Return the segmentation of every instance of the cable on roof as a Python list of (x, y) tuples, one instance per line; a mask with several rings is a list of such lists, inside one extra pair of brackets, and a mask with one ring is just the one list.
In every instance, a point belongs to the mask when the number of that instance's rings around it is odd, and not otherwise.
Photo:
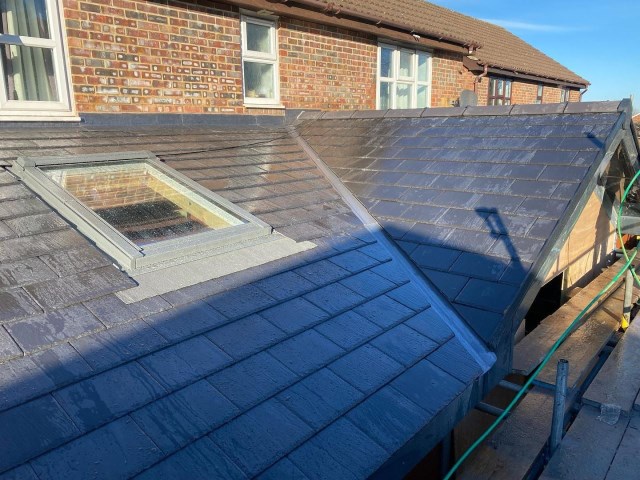
[(444, 480), (450, 480), (463, 463), (498, 426), (508, 415), (524, 395), (545, 366), (574, 328), (579, 323), (594, 304), (625, 274), (627, 269), (630, 269), (635, 280), (640, 284), (639, 280), (634, 268), (630, 267), (632, 262), (638, 253), (639, 245), (630, 257), (624, 245), (621, 229), (620, 220), (622, 216), (622, 209), (626, 202), (627, 197), (632, 187), (640, 176), (640, 170), (634, 176), (625, 190), (620, 203), (616, 231), (621, 244), (621, 249), (626, 260), (625, 264), (612, 280), (601, 290), (575, 318), (560, 336), (552, 346), (539, 365), (520, 389), (512, 400), (502, 412), (494, 421), (463, 454), (452, 467), (444, 478)]

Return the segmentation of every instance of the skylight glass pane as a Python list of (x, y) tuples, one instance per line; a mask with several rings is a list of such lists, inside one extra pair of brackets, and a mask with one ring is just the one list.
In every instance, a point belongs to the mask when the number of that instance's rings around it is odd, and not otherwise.
[(246, 223), (245, 221), (205, 198), (194, 190), (171, 178), (155, 167), (143, 161), (115, 162), (90, 165), (83, 164), (42, 168), (46, 175), (94, 212), (119, 232), (138, 246), (142, 246), (206, 231), (218, 230)]

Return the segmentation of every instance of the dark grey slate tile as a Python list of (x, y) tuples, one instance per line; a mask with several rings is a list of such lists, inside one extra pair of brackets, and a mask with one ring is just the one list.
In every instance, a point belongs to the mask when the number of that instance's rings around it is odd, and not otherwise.
[(546, 167), (540, 176), (540, 180), (562, 181), (567, 182), (580, 182), (584, 177), (588, 171), (588, 167), (574, 166), (559, 166), (551, 165)]
[(136, 478), (151, 480), (171, 480), (179, 478), (187, 478), (191, 480), (207, 480), (217, 478), (233, 480), (239, 480), (247, 477), (209, 438), (204, 437), (157, 464)]
[(390, 201), (384, 200), (380, 200), (368, 209), (372, 216), (379, 217), (377, 216), (393, 218), (398, 217), (402, 218), (403, 214), (407, 208), (407, 204), (399, 202)]
[(370, 271), (377, 274), (386, 279), (389, 280), (399, 286), (409, 282), (408, 270), (402, 265), (395, 261), (389, 261), (372, 268)]
[(340, 283), (355, 292), (365, 297), (369, 298), (377, 296), (397, 286), (392, 282), (369, 270), (359, 273), (340, 281)]
[(0, 202), (0, 219), (14, 218), (43, 213), (51, 211), (47, 205), (39, 199), (35, 198), (28, 198), (26, 199)]
[[(441, 194), (441, 190), (423, 188), (423, 185), (415, 185), (420, 188), (411, 188), (406, 190), (404, 194), (400, 197), (404, 204), (413, 204), (432, 205), (437, 197)], [(430, 175), (421, 175), (413, 180), (414, 183), (425, 182), (429, 182), (429, 187), (435, 188), (434, 184), (436, 180)], [(434, 215), (437, 214), (437, 210), (436, 210), (431, 206), (430, 213)], [(416, 215), (419, 209), (413, 208), (411, 212), (412, 215)], [(400, 179), (404, 185), (411, 183), (407, 180)], [(398, 216), (400, 218), (410, 218), (403, 214)]]
[(403, 237), (415, 224), (415, 222), (406, 222), (395, 219), (393, 220), (377, 219), (382, 228), (394, 239), (399, 239)]
[(78, 233), (71, 229), (66, 229), (57, 231), (39, 234), (26, 237), (22, 237), (4, 240), (0, 242), (0, 262), (14, 261), (42, 255), (51, 253), (52, 251), (64, 249), (69, 249), (83, 245), (86, 245), (86, 240)]
[(132, 287), (136, 285), (127, 275), (112, 266), (108, 266), (68, 276), (57, 280), (51, 280), (26, 286), (25, 289), (42, 305), (47, 308), (58, 308), (96, 298)]
[(423, 360), (415, 365), (395, 379), (391, 384), (397, 391), (419, 406), (429, 414), (434, 415), (446, 406), (464, 390), (465, 385), (454, 378), (444, 371), (427, 360)]
[(130, 417), (124, 417), (38, 458), (33, 461), (32, 465), (39, 478), (44, 479), (64, 478), (82, 480), (90, 478), (127, 478), (134, 475), (161, 458), (162, 454), (158, 448), (140, 429)]
[(274, 344), (286, 336), (285, 332), (268, 321), (259, 315), (254, 314), (221, 327), (205, 335), (228, 354), (235, 359), (243, 358)]
[(386, 294), (393, 299), (414, 310), (420, 310), (429, 306), (429, 304), (426, 300), (423, 292), (413, 283), (409, 283), (398, 288)]
[(69, 440), (80, 433), (71, 420), (57, 403), (49, 394), (40, 398), (1, 413), (0, 418), (0, 447), (2, 451), (0, 458), (0, 471), (16, 466)]
[(40, 256), (40, 259), (46, 263), (57, 275), (63, 277), (81, 272), (110, 265), (112, 262), (106, 256), (102, 254), (93, 246), (81, 246), (81, 247), (53, 253), (47, 252)]
[(498, 313), (503, 313), (512, 303), (518, 291), (517, 287), (483, 280), (470, 279), (464, 288), (456, 298), (456, 302)]
[(134, 303), (128, 304), (128, 308), (136, 315), (139, 317), (146, 317), (167, 310), (171, 308), (171, 304), (160, 296), (155, 296)]
[(455, 250), (427, 245), (420, 245), (411, 252), (410, 257), (418, 266), (443, 270), (449, 269), (453, 263), (457, 260), (461, 253), (459, 250)]
[(261, 289), (274, 298), (278, 300), (282, 300), (297, 296), (316, 287), (315, 284), (309, 281), (292, 271), (274, 275), (260, 281), (254, 283), (254, 285)]
[(16, 233), (8, 227), (4, 221), (0, 221), (0, 240), (11, 238), (16, 236)]
[(391, 260), (391, 256), (388, 250), (379, 243), (375, 243), (366, 246), (359, 249), (360, 252), (365, 254), (373, 258), (379, 262), (386, 262)]
[(402, 240), (421, 244), (442, 245), (451, 233), (451, 228), (429, 224), (417, 223), (411, 227), (409, 231), (402, 236)]
[(471, 208), (482, 196), (482, 194), (458, 191), (444, 191), (437, 196), (432, 202), (436, 205), (446, 207)]
[(538, 178), (544, 169), (544, 165), (534, 165), (506, 164), (500, 166), (499, 174), (498, 176), (516, 179), (534, 180)]
[(130, 363), (105, 372), (55, 392), (55, 398), (71, 417), (76, 425), (83, 430), (90, 430), (119, 416), (124, 415), (166, 393), (164, 389), (137, 363)]
[(154, 376), (156, 380), (168, 390), (173, 390), (214, 372), (231, 363), (233, 359), (204, 336), (198, 336), (151, 354), (139, 360), (145, 369)]
[(498, 280), (508, 265), (508, 261), (502, 258), (463, 252), (451, 267), (451, 272), (483, 279), (492, 280)]
[(140, 427), (164, 452), (169, 453), (188, 444), (196, 438), (218, 427), (239, 413), (238, 409), (206, 380), (201, 380), (174, 393), (158, 400), (132, 413), (132, 417)]
[(450, 234), (446, 241), (448, 248), (456, 248), (464, 251), (484, 254), (488, 252), (495, 243), (498, 236), (496, 233), (486, 232), (466, 231), (462, 229), (455, 229), (450, 230)]
[(210, 437), (247, 475), (253, 476), (259, 473), (284, 456), (307, 436), (312, 433), (311, 428), (276, 399), (270, 399), (212, 433)]
[(0, 409), (6, 409), (20, 404), (24, 402), (49, 391), (55, 387), (52, 381), (41, 368), (37, 366), (31, 358), (20, 358), (4, 363), (0, 369)]
[(334, 318), (316, 326), (316, 330), (339, 346), (349, 350), (367, 339), (372, 337), (381, 331), (378, 326), (357, 313), (353, 311), (348, 311)]
[(33, 197), (33, 193), (27, 188), (21, 184), (17, 183), (15, 184), (3, 185), (0, 189), (0, 201), (13, 200), (21, 199), (26, 198)]
[(580, 185), (579, 183), (560, 183), (556, 190), (553, 192), (552, 198), (562, 199), (563, 200), (568, 200), (572, 199)]
[(353, 351), (339, 359), (329, 366), (330, 370), (364, 393), (370, 392), (378, 388), (387, 382), (401, 371), (403, 367), (398, 363), (379, 350), (368, 344)]
[(439, 344), (415, 330), (401, 324), (384, 333), (373, 340), (371, 344), (395, 360), (406, 366), (409, 366), (438, 348)]
[(376, 298), (362, 305), (355, 308), (354, 311), (363, 317), (381, 327), (386, 328), (400, 322), (414, 314), (414, 310), (396, 301), (385, 295)]
[(39, 366), (42, 370), (56, 385), (67, 384), (91, 373), (92, 369), (77, 351), (70, 345), (65, 343), (36, 354), (31, 357), (34, 363)]
[(334, 343), (314, 330), (308, 330), (276, 345), (268, 350), (269, 353), (295, 373), (302, 376), (325, 365), (342, 354), (344, 350)]
[(209, 382), (236, 405), (242, 408), (246, 408), (284, 388), (297, 379), (296, 375), (273, 357), (264, 351), (208, 377)]
[(226, 317), (219, 313), (209, 305), (203, 301), (199, 301), (161, 312), (144, 319), (150, 325), (164, 337), (172, 341), (178, 341), (193, 335), (207, 331), (226, 322)]
[(512, 195), (527, 197), (542, 197), (546, 198), (550, 197), (557, 187), (559, 183), (552, 181), (528, 180), (515, 180), (505, 192)]
[(128, 322), (137, 318), (137, 316), (121, 299), (114, 295), (108, 295), (103, 297), (85, 302), (84, 305), (103, 323), (107, 326), (113, 326), (122, 323)]
[(501, 236), (490, 251), (491, 254), (510, 259), (519, 258), (521, 261), (533, 263), (537, 258), (545, 242), (544, 240), (532, 238), (521, 238), (517, 237)]
[(135, 358), (167, 345), (168, 341), (144, 322), (137, 321), (104, 330), (95, 334), (72, 340), (71, 344), (94, 369), (106, 369)]
[(0, 326), (0, 361), (4, 362), (5, 361), (13, 358), (20, 357), (24, 354), (22, 351), (8, 333), (4, 327)]
[(331, 263), (333, 263), (350, 272), (357, 272), (370, 267), (377, 265), (379, 262), (373, 258), (356, 250), (347, 252), (334, 256), (329, 259)]
[(288, 333), (296, 333), (316, 324), (329, 317), (329, 314), (303, 298), (296, 298), (260, 312), (260, 316), (265, 318), (282, 330)]
[(388, 456), (382, 448), (347, 419), (341, 418), (290, 454), (289, 459), (311, 479), (316, 480), (335, 479), (352, 480), (370, 477)]
[(42, 261), (36, 258), (32, 258), (21, 262), (0, 265), (0, 288), (11, 288), (52, 279), (57, 277)]
[(406, 321), (405, 324), (439, 344), (443, 344), (444, 343), (454, 336), (453, 332), (446, 323), (445, 319), (441, 318), (433, 309), (430, 308), (415, 315)]
[(363, 394), (326, 368), (318, 371), (279, 394), (277, 398), (296, 414), (315, 429), (323, 427), (338, 417), (361, 399)]
[(551, 199), (531, 198), (525, 200), (521, 206), (518, 209), (516, 213), (520, 215), (524, 215), (548, 218), (557, 219), (562, 215), (566, 208), (568, 202)]
[(451, 301), (455, 298), (468, 282), (469, 278), (466, 274), (462, 275), (450, 273), (423, 268), (422, 271), (427, 277), (445, 297)]
[(496, 344), (492, 342), (495, 340), (494, 336), (496, 332), (502, 324), (504, 319), (502, 315), (477, 308), (472, 307), (465, 305), (454, 303), (454, 307), (462, 317), (473, 329), (480, 337), (493, 346)]
[(485, 223), (486, 213), (482, 211), (474, 211), (455, 208), (449, 208), (437, 221), (437, 225), (445, 227), (459, 227), (467, 229), (482, 230), (486, 229)]
[(377, 392), (347, 414), (349, 420), (391, 454), (397, 450), (406, 443), (406, 439), (412, 437), (427, 424), (431, 416), (419, 407), (391, 387), (386, 387)]
[(7, 472), (0, 474), (0, 480), (39, 480), (32, 467), (28, 464), (23, 464), (23, 465)]
[(53, 344), (85, 335), (104, 329), (103, 325), (93, 316), (89, 310), (79, 304), (71, 307), (53, 311), (46, 314), (33, 317), (6, 325), (7, 330), (25, 352), (33, 352)]
[(511, 283), (516, 285), (520, 285), (523, 283), (524, 279), (529, 272), (533, 264), (527, 262), (523, 262), (518, 259), (513, 259), (509, 264), (500, 279), (502, 282)]
[(454, 337), (428, 356), (429, 361), (463, 383), (468, 384), (483, 373), (481, 368), (474, 359), (463, 344), (458, 339)]
[(466, 188), (467, 191), (479, 193), (487, 193), (498, 194), (507, 191), (514, 181), (513, 179), (507, 178), (475, 178)]
[[(594, 162), (601, 152), (598, 150), (592, 150), (588, 151), (581, 151), (577, 152), (574, 158), (573, 157), (572, 165), (591, 166)], [(607, 134), (610, 130), (610, 127), (606, 127)]]
[(279, 480), (283, 479), (294, 480), (309, 480), (307, 476), (302, 473), (289, 459), (285, 457), (280, 461), (268, 469), (262, 474), (257, 477), (260, 480)]
[(527, 237), (532, 237), (542, 239), (548, 239), (558, 223), (557, 221), (549, 219), (544, 219), (538, 218), (534, 223), (532, 227), (528, 230)]
[(245, 285), (234, 289), (226, 291), (205, 299), (206, 302), (228, 318), (238, 318), (268, 307), (277, 303), (275, 299), (260, 289), (253, 285)]
[(67, 223), (59, 216), (55, 212), (41, 214), (30, 216), (20, 217), (12, 219), (7, 219), (5, 222), (8, 227), (17, 235), (21, 237), (48, 232), (66, 227)]
[(446, 211), (446, 208), (426, 205), (413, 205), (404, 212), (402, 219), (416, 222), (425, 223), (436, 224)]
[(15, 289), (2, 292), (0, 292), (0, 323), (8, 322), (17, 319), (22, 318), (39, 313), (42, 311), (22, 289)]
[(304, 298), (315, 305), (332, 314), (336, 314), (356, 306), (364, 301), (364, 297), (354, 292), (350, 289), (338, 283), (333, 283), (305, 295)]
[(525, 236), (533, 224), (535, 219), (531, 217), (507, 214), (507, 215), (492, 214), (487, 217), (487, 223), (490, 227), (492, 233), (498, 233), (515, 237), (521, 237)]

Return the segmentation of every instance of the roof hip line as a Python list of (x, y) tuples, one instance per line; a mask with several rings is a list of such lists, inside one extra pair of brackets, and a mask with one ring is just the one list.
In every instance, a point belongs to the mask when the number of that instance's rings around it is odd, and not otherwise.
[[(495, 364), (496, 356), (455, 311), (447, 300), (443, 298), (435, 286), (409, 261), (398, 247), (387, 237), (382, 228), (375, 219), (329, 168), (300, 134), (294, 126), (288, 126), (287, 130), (318, 168), (352, 211), (362, 222), (364, 226), (378, 242), (386, 248), (392, 256), (405, 270), (410, 277), (418, 285), (433, 308), (444, 315), (441, 316), (450, 320), (447, 324), (454, 332), (456, 336), (472, 356), (485, 373)], [(428, 284), (432, 288), (425, 288)]]

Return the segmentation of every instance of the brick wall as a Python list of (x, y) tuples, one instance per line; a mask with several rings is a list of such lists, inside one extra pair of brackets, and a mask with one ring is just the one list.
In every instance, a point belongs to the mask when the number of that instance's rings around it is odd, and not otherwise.
[[(168, 1), (136, 0), (63, 0), (64, 11), (76, 107), (79, 113), (231, 113), (282, 114), (283, 110), (246, 108), (243, 104), (240, 35), (240, 15), (236, 7), (205, 0), (194, 2)], [(281, 103), (286, 107), (330, 110), (375, 108), (376, 98), (377, 39), (373, 36), (294, 19), (280, 18), (278, 28)], [(459, 98), (462, 89), (474, 90), (474, 76), (462, 65), (462, 55), (435, 50), (432, 61), (432, 106), (449, 106)], [(531, 103), (535, 101), (535, 84), (513, 82), (514, 103)], [(488, 80), (484, 80), (476, 86), (480, 105), (486, 104)], [(545, 86), (544, 103), (559, 101), (559, 90)], [(577, 101), (577, 93), (570, 98)]]

